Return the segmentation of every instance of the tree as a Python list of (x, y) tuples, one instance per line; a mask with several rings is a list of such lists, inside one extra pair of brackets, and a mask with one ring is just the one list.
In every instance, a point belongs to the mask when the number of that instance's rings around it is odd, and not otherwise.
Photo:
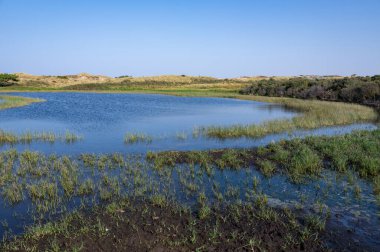
[(17, 75), (13, 74), (9, 74), (3, 73), (1, 74), (0, 75), (0, 86), (8, 86), (13, 85), (16, 81), (17, 83), (18, 79)]

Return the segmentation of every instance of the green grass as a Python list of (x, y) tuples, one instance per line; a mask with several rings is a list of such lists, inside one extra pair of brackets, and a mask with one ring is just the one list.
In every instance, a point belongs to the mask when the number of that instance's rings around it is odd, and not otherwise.
[(5, 109), (20, 107), (28, 105), (32, 103), (41, 102), (45, 101), (41, 99), (30, 98), (18, 96), (0, 95), (0, 110)]
[(215, 167), (222, 170), (227, 168), (232, 169), (241, 169), (254, 164), (265, 176), (269, 177), (278, 172), (286, 174), (293, 183), (302, 183), (311, 178), (318, 178), (322, 173), (323, 169), (332, 170), (349, 175), (353, 173), (366, 180), (372, 182), (374, 194), (380, 194), (380, 130), (373, 131), (356, 131), (350, 134), (338, 136), (307, 137), (304, 139), (294, 139), (270, 144), (267, 146), (251, 149), (232, 149), (201, 151), (190, 151), (184, 152), (174, 151), (155, 153), (148, 153), (147, 157), (159, 170), (163, 167), (172, 167), (179, 163), (192, 165), (197, 164), (206, 171), (211, 167)]
[(51, 132), (25, 132), (20, 134), (16, 134), (11, 132), (4, 131), (0, 129), (0, 145), (9, 144), (13, 145), (14, 144), (21, 144), (19, 143), (25, 144), (30, 143), (36, 141), (42, 142), (53, 143), (57, 141), (68, 143), (73, 143), (83, 139), (83, 137), (69, 131), (66, 131), (65, 134), (58, 134)]
[[(256, 167), (267, 177), (280, 173), (284, 173), (294, 183), (306, 183), (322, 174), (325, 168), (353, 176), (346, 181), (354, 181), (349, 191), (358, 198), (368, 193), (355, 183), (357, 176), (372, 182), (374, 193), (379, 193), (379, 176), (380, 130), (370, 132), (362, 131), (342, 136), (326, 137), (310, 137), (279, 142), (253, 149), (234, 149), (182, 152), (148, 153), (146, 157), (151, 162), (145, 162), (142, 156), (125, 156), (116, 153), (109, 155), (82, 154), (78, 159), (66, 156), (45, 155), (37, 152), (9, 150), (0, 152), (0, 178), (1, 198), (6, 206), (17, 206), (26, 201), (36, 225), (27, 231), (24, 236), (5, 242), (0, 246), (27, 246), (32, 244), (39, 246), (37, 250), (47, 251), (51, 247), (63, 249), (57, 244), (56, 237), (69, 242), (67, 250), (72, 251), (73, 245), (81, 238), (70, 240), (73, 230), (78, 235), (112, 238), (117, 227), (132, 227), (135, 234), (145, 229), (153, 230), (154, 238), (161, 237), (162, 230), (171, 230), (170, 237), (165, 245), (171, 248), (185, 244), (194, 250), (203, 244), (216, 244), (223, 237), (232, 242), (239, 237), (245, 237), (239, 244), (259, 245), (252, 236), (247, 236), (245, 232), (256, 231), (251, 227), (261, 227), (266, 223), (276, 223), (276, 228), (283, 224), (287, 226), (284, 235), (292, 231), (292, 236), (280, 240), (283, 245), (297, 241), (310, 240), (314, 233), (326, 229), (324, 215), (310, 216), (302, 223), (278, 210), (270, 207), (271, 198), (262, 191), (261, 176), (253, 176), (252, 170)], [(74, 200), (80, 200), (80, 205), (74, 207), (74, 210), (83, 209), (84, 222), (74, 213), (75, 221), (71, 222), (64, 218), (57, 222), (53, 219), (45, 219), (50, 215), (55, 218), (59, 213), (69, 212), (67, 205)], [(102, 219), (100, 215), (86, 215), (99, 207), (104, 205), (106, 210), (101, 210), (101, 214), (107, 214), (107, 218)], [(164, 219), (162, 214), (175, 209), (183, 209), (180, 215), (173, 216), (172, 212)], [(237, 182), (233, 174), (236, 170), (247, 175)], [(222, 188), (216, 169), (223, 174), (223, 182), (228, 188)], [(109, 224), (113, 217), (117, 218), (112, 229)], [(187, 229), (177, 230), (184, 222)], [(318, 198), (323, 204), (323, 194), (319, 194)], [(172, 226), (172, 219), (180, 220)], [(120, 214), (128, 213), (122, 220)], [(183, 237), (171, 236), (184, 233)], [(304, 199), (301, 194), (298, 200)], [(179, 201), (186, 198), (185, 202)], [(183, 219), (186, 213), (187, 219)]]
[(299, 115), (291, 119), (278, 120), (268, 121), (260, 124), (244, 125), (237, 125), (228, 127), (210, 126), (212, 127), (201, 128), (202, 134), (208, 137), (221, 139), (246, 137), (251, 138), (256, 138), (271, 134), (275, 134), (285, 132), (289, 132), (300, 129), (313, 129), (321, 127), (325, 127), (339, 125), (344, 125), (361, 122), (373, 122), (379, 117), (374, 109), (360, 105), (343, 103), (319, 101), (313, 100), (303, 100), (287, 98), (253, 97), (246, 97), (236, 96), (236, 98), (240, 98), (260, 101), (281, 104), (288, 108), (299, 112)]
[(151, 143), (153, 139), (152, 138), (152, 137), (146, 134), (142, 133), (128, 133), (125, 135), (124, 142), (127, 144), (144, 143)]

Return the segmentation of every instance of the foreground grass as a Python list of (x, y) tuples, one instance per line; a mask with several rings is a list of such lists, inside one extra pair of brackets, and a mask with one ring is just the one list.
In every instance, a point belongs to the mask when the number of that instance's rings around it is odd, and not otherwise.
[(138, 201), (131, 199), (124, 199), (118, 202), (109, 203), (106, 207), (92, 209), (91, 213), (77, 212), (69, 215), (57, 222), (52, 222), (30, 228), (22, 238), (3, 244), (2, 251), (144, 251), (160, 250), (181, 251), (228, 251), (232, 250), (253, 251), (327, 251), (320, 238), (324, 228), (324, 222), (316, 217), (297, 218), (290, 210), (276, 210), (265, 205), (265, 198), (249, 205), (235, 204), (230, 206), (223, 210), (211, 208), (200, 208), (199, 214), (194, 214), (187, 209), (167, 201), (164, 197), (158, 195), (148, 200)]
[(157, 168), (167, 165), (174, 165), (178, 163), (197, 164), (203, 167), (208, 167), (213, 165), (221, 169), (240, 169), (254, 165), (265, 175), (269, 177), (278, 172), (287, 175), (292, 182), (299, 183), (305, 182), (307, 179), (320, 176), (324, 168), (347, 174), (356, 173), (360, 177), (367, 180), (373, 184), (373, 190), (374, 194), (380, 195), (380, 130), (373, 131), (358, 131), (353, 133), (340, 136), (326, 137), (307, 137), (304, 139), (298, 139), (283, 141), (266, 146), (252, 149), (233, 149), (202, 151), (179, 152), (175, 151), (156, 153), (147, 153), (148, 160), (152, 160)]
[(0, 110), (5, 109), (17, 107), (20, 107), (28, 105), (32, 103), (39, 102), (43, 102), (43, 100), (39, 99), (31, 98), (16, 96), (0, 95)]
[[(66, 156), (58, 157), (54, 155), (46, 156), (37, 152), (26, 151), (20, 153), (15, 150), (8, 150), (0, 153), (0, 196), (5, 205), (10, 208), (27, 202), (28, 209), (26, 215), (14, 214), (15, 218), (26, 217), (32, 213), (34, 224), (27, 229), (24, 235), (17, 237), (12, 236), (12, 231), (8, 229), (0, 247), (0, 251), (124, 251), (128, 248), (133, 251), (144, 251), (156, 248), (181, 251), (212, 250), (248, 248), (273, 251), (284, 250), (289, 251), (325, 249), (321, 237), (324, 231), (324, 215), (315, 214), (296, 217), (290, 209), (276, 209), (269, 205), (267, 196), (248, 187), (240, 189), (249, 195), (245, 201), (239, 197), (238, 188), (224, 191), (214, 186), (212, 192), (201, 189), (208, 183), (215, 185), (212, 175), (202, 183), (207, 171), (200, 169), (196, 172), (196, 179), (185, 169), (168, 167), (159, 170), (137, 157), (124, 158), (121, 154), (103, 155), (83, 154), (77, 160)], [(179, 200), (178, 194), (192, 198), (191, 206)], [(220, 197), (218, 201), (211, 200), (214, 193)], [(78, 204), (76, 208), (71, 208), (74, 199)], [(1, 222), (6, 226), (7, 219)], [(57, 220), (57, 215), (62, 217)]]
[[(318, 194), (315, 212), (302, 212), (303, 205), (273, 205), (260, 186), (261, 180), (249, 172), (256, 168), (268, 177), (279, 172), (287, 175), (292, 183), (307, 183), (310, 179), (319, 177), (325, 168), (345, 174), (353, 185), (357, 176), (372, 182), (375, 195), (380, 192), (380, 157), (380, 130), (370, 132), (360, 131), (343, 136), (327, 137), (313, 137), (284, 141), (253, 149), (233, 149), (204, 151), (149, 153), (144, 157), (135, 156), (125, 157), (120, 154), (103, 155), (83, 154), (77, 159), (66, 156), (59, 157), (54, 155), (46, 156), (38, 152), (9, 150), (0, 153), (0, 184), (2, 201), (9, 207), (29, 202), (28, 213), (34, 213), (35, 225), (27, 229), (25, 234), (14, 239), (7, 236), (0, 249), (4, 251), (122, 251), (128, 248), (134, 251), (159, 249), (184, 251), (209, 250), (229, 250), (304, 251), (323, 250), (331, 231), (325, 223), (330, 218), (329, 207), (323, 204), (324, 193)], [(337, 251), (360, 246), (353, 243), (350, 237), (341, 234), (330, 241), (339, 243)], [(221, 188), (216, 172), (230, 169), (229, 176), (225, 176), (227, 188)], [(236, 181), (231, 171), (246, 172), (244, 179)], [(74, 211), (58, 220), (47, 216)], [(355, 189), (347, 188), (350, 193), (354, 191), (360, 194), (360, 188), (356, 184)], [(80, 203), (73, 209), (65, 206), (73, 204), (73, 200)], [(150, 162), (143, 162), (145, 157)], [(300, 195), (300, 202), (305, 196)]]

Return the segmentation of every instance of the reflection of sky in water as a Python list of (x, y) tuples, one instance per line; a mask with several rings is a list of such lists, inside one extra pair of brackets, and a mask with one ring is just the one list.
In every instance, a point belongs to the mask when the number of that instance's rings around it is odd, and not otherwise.
[[(45, 99), (46, 102), (33, 104), (28, 106), (0, 111), (1, 129), (18, 133), (29, 131), (51, 131), (62, 134), (67, 130), (84, 136), (84, 140), (70, 145), (59, 143), (52, 144), (38, 143), (16, 146), (21, 150), (27, 148), (49, 152), (76, 154), (82, 152), (144, 152), (148, 150), (163, 150), (176, 149), (180, 150), (255, 146), (266, 143), (279, 138), (289, 137), (287, 133), (255, 140), (249, 139), (240, 139), (221, 141), (213, 139), (192, 138), (193, 129), (200, 126), (225, 126), (237, 124), (257, 124), (268, 120), (290, 118), (296, 115), (294, 112), (286, 110), (281, 106), (251, 101), (246, 101), (233, 99), (181, 97), (161, 95), (135, 94), (107, 94), (85, 93), (16, 93), (20, 95)], [(153, 136), (153, 141), (150, 145), (145, 144), (125, 145), (123, 141), (126, 132), (131, 133), (143, 133)], [(366, 127), (370, 125), (353, 125), (355, 126), (331, 128), (322, 130), (298, 132), (299, 135), (312, 134), (333, 134), (349, 132), (353, 129)], [(176, 138), (177, 133), (183, 132), (188, 136), (185, 141), (181, 141)]]

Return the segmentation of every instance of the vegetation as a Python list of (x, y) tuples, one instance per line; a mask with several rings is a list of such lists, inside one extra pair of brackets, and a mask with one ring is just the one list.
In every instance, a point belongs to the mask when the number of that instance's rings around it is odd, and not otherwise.
[(220, 169), (241, 169), (254, 165), (266, 176), (272, 176), (275, 172), (287, 175), (292, 182), (299, 183), (303, 182), (309, 178), (316, 178), (322, 174), (323, 169), (333, 170), (342, 173), (349, 173), (354, 172), (360, 177), (365, 179), (373, 183), (373, 192), (376, 194), (380, 193), (379, 187), (380, 175), (380, 130), (372, 131), (357, 131), (353, 133), (340, 136), (326, 137), (307, 137), (304, 139), (297, 139), (273, 143), (265, 147), (261, 147), (253, 149), (233, 149), (202, 151), (179, 152), (175, 151), (155, 153), (148, 153), (147, 158), (153, 161), (158, 170), (165, 166), (172, 166), (176, 164), (197, 164), (206, 169), (211, 166), (215, 166)]
[(72, 143), (83, 139), (84, 138), (68, 131), (65, 132), (65, 134), (58, 134), (51, 132), (26, 132), (18, 135), (13, 133), (7, 132), (0, 129), (0, 145), (8, 144), (13, 145), (21, 143), (23, 144), (27, 144), (36, 141), (53, 143), (57, 141), (60, 141), (68, 143)]
[[(300, 112), (300, 114), (290, 119), (269, 121), (261, 124), (245, 125), (238, 125), (226, 127), (213, 127), (202, 128), (201, 131), (205, 136), (219, 139), (246, 137), (254, 138), (261, 137), (266, 135), (293, 131), (299, 129), (311, 129), (330, 126), (350, 124), (358, 122), (372, 122), (376, 120), (378, 116), (376, 112), (371, 108), (359, 105), (353, 104), (331, 102), (303, 100), (290, 98), (253, 97), (252, 99), (265, 102), (278, 103), (283, 105), (287, 108)], [(244, 98), (246, 97), (241, 97), (237, 96), (237, 98)]]
[(126, 144), (145, 143), (151, 143), (152, 141), (152, 137), (142, 133), (127, 133), (124, 140)]
[(280, 80), (276, 79), (262, 80), (254, 83), (250, 86), (245, 88), (240, 91), (241, 94), (250, 94), (262, 96), (289, 97), (307, 99), (314, 99), (334, 101), (338, 101), (362, 104), (380, 108), (380, 75), (376, 75), (371, 77), (361, 77), (357, 76), (342, 78), (306, 78), (302, 77), (296, 78), (291, 78), (287, 80)]
[[(2, 251), (33, 250), (41, 251), (54, 250), (82, 250), (87, 251), (100, 249), (117, 250), (128, 247), (134, 250), (151, 249), (157, 247), (183, 250), (239, 248), (274, 250), (324, 250), (327, 242), (343, 250), (351, 247), (350, 238), (344, 235), (334, 236), (335, 230), (326, 225), (326, 221), (335, 216), (324, 202), (328, 202), (332, 194), (345, 195), (353, 201), (372, 201), (370, 196), (360, 199), (361, 194), (366, 193), (356, 181), (362, 178), (371, 182), (375, 194), (379, 192), (380, 160), (378, 156), (380, 149), (380, 130), (370, 132), (362, 131), (342, 136), (326, 137), (311, 137), (280, 142), (253, 149), (234, 149), (203, 151), (148, 153), (145, 158), (137, 155), (126, 156), (116, 153), (108, 155), (83, 154), (77, 159), (65, 156), (46, 156), (38, 152), (9, 150), (0, 153), (0, 180), (1, 196), (4, 204), (15, 207), (21, 204), (27, 204), (27, 210), (14, 214), (15, 218), (31, 218), (34, 224), (27, 229), (24, 235), (13, 238), (8, 232), (2, 245)], [(284, 174), (290, 181), (286, 186), (297, 199), (296, 203), (278, 203), (265, 194), (264, 182), (275, 174)], [(289, 185), (311, 183), (315, 180), (325, 181), (328, 187), (306, 195), (303, 190)], [(324, 176), (325, 170), (332, 170), (344, 174), (341, 179), (348, 182), (331, 184), (331, 175)], [(265, 175), (261, 178), (255, 173), (256, 168)], [(312, 205), (313, 212), (301, 210)], [(358, 228), (356, 220), (352, 225)]]
[[(249, 251), (263, 250), (268, 251), (299, 251), (303, 250), (314, 251), (327, 250), (318, 238), (322, 232), (318, 226), (320, 222), (307, 226), (286, 211), (275, 210), (265, 205), (246, 205), (234, 204), (224, 210), (210, 209), (206, 217), (201, 218), (194, 215), (187, 209), (177, 205), (165, 204), (159, 206), (152, 201), (135, 201), (131, 199), (125, 199), (120, 202), (110, 203), (102, 208), (94, 208), (90, 215), (79, 211), (69, 215), (59, 221), (33, 227), (21, 238), (3, 245), (3, 251), (30, 251), (34, 249), (38, 251), (92, 251), (100, 249), (104, 251), (123, 251), (127, 248), (136, 251), (142, 251), (151, 250), (158, 247), (177, 251), (232, 250), (239, 248)], [(318, 220), (317, 218), (308, 218), (307, 221)], [(275, 228), (276, 234), (272, 234)], [(264, 241), (271, 240), (271, 243)]]
[(32, 103), (39, 102), (43, 102), (43, 100), (39, 99), (16, 96), (0, 95), (0, 110), (5, 109), (11, 108), (24, 106), (28, 105)]
[[(269, 97), (245, 95), (239, 95), (238, 91), (243, 89), (242, 93), (246, 94), (254, 92), (256, 86), (264, 87), (268, 83), (274, 83), (291, 85), (292, 81), (297, 81), (311, 87), (317, 82), (329, 87), (333, 89), (331, 85), (344, 86), (338, 83), (367, 83), (363, 87), (366, 85), (372, 86), (378, 83), (378, 77), (326, 78), (315, 78), (311, 79), (307, 78), (294, 79), (282, 78), (233, 79), (226, 79), (224, 80), (206, 77), (170, 76), (157, 76), (159, 77), (125, 78), (117, 78), (118, 82), (111, 81), (107, 83), (85, 83), (72, 85), (59, 88), (34, 86), (30, 85), (15, 87), (16, 90), (49, 90), (62, 91), (67, 90), (107, 92), (133, 92), (154, 93), (187, 96), (205, 96), (220, 97), (252, 100), (282, 104), (288, 108), (301, 113), (301, 114), (292, 119), (266, 122), (260, 125), (238, 125), (231, 127), (211, 127), (203, 129), (196, 129), (200, 132), (209, 137), (221, 138), (254, 137), (261, 137), (268, 134), (273, 134), (291, 131), (297, 129), (312, 129), (320, 127), (349, 124), (359, 122), (369, 122), (377, 119), (377, 115), (375, 111), (370, 108), (357, 105), (331, 102), (302, 100), (279, 97)], [(348, 101), (369, 104), (369, 97), (366, 92), (365, 100), (356, 99), (345, 99)], [(362, 84), (346, 84), (350, 87), (355, 87)], [(371, 99), (378, 99), (376, 94)], [(340, 92), (346, 92), (344, 87)], [(263, 95), (273, 95), (270, 92)], [(293, 84), (298, 87), (301, 84)]]
[[(127, 247), (131, 250), (184, 250), (197, 251), (220, 250), (277, 251), (318, 251), (333, 248), (339, 250), (357, 249), (374, 250), (373, 246), (361, 242), (352, 244), (352, 237), (347, 234), (347, 229), (360, 231), (352, 235), (360, 235), (363, 224), (366, 228), (377, 224), (363, 221), (369, 212), (335, 211), (337, 205), (351, 206), (356, 205), (365, 208), (364, 204), (376, 204), (375, 196), (380, 200), (380, 130), (370, 131), (360, 131), (342, 136), (326, 137), (309, 137), (273, 143), (263, 147), (248, 149), (232, 149), (182, 152), (175, 151), (155, 153), (149, 151), (146, 156), (114, 154), (83, 154), (78, 157), (47, 155), (31, 151), (20, 152), (10, 149), (0, 152), (0, 198), (6, 208), (3, 219), (11, 216), (27, 229), (13, 233), (14, 224), (1, 220), (2, 225), (3, 241), (0, 245), (0, 251), (95, 251), (99, 250), (122, 251)], [(260, 83), (256, 80), (222, 80), (204, 77), (173, 76), (161, 78), (140, 78), (123, 77), (103, 83), (72, 84), (72, 76), (57, 76), (48, 81), (60, 80), (71, 85), (64, 87), (52, 87), (45, 83), (19, 83), (8, 88), (15, 90), (60, 90), (162, 93), (187, 96), (208, 96), (254, 100), (281, 104), (299, 113), (296, 117), (286, 120), (271, 121), (260, 125), (237, 126), (226, 128), (215, 127), (195, 129), (192, 135), (222, 138), (239, 137), (256, 137), (304, 128), (309, 129), (325, 126), (342, 125), (357, 122), (372, 122), (378, 117), (373, 109), (356, 104), (304, 100), (281, 97), (266, 97), (237, 94), (239, 89)], [(16, 135), (0, 130), (0, 143), (6, 144), (25, 143), (32, 141), (52, 142), (59, 140), (69, 143), (80, 139), (70, 132), (59, 136), (49, 133), (28, 133)], [(141, 133), (125, 135), (125, 144), (131, 144), (140, 142), (151, 143), (152, 137)], [(292, 201), (282, 201), (265, 193), (277, 190), (291, 195)], [(331, 226), (342, 213), (346, 217), (344, 226)], [(176, 139), (184, 141), (189, 137), (185, 132), (177, 132)], [(369, 98), (349, 101), (372, 105)], [(363, 239), (373, 240), (376, 234), (369, 232), (361, 232), (367, 235)], [(363, 185), (361, 181), (368, 181), (373, 194)]]
[(0, 73), (0, 87), (8, 86), (13, 85), (16, 81), (17, 83), (18, 79), (17, 75), (12, 74)]

